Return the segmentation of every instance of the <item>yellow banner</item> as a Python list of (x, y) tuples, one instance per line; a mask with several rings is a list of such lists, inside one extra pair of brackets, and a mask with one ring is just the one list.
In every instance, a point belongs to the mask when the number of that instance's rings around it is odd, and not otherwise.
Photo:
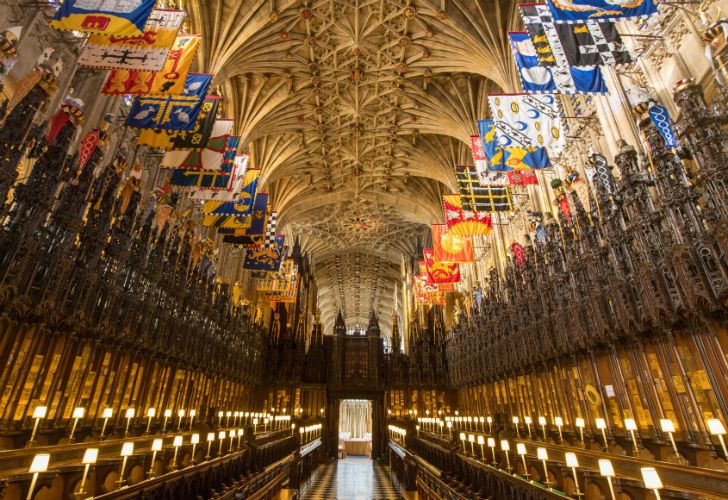
[(155, 72), (137, 70), (121, 69), (112, 69), (102, 90), (103, 95), (177, 95), (182, 94), (187, 75), (193, 62), (200, 40), (200, 35), (178, 35), (161, 71)]

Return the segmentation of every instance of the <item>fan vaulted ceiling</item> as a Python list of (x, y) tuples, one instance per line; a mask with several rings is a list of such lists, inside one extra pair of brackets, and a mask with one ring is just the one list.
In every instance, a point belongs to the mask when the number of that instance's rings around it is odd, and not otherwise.
[(203, 34), (200, 66), (215, 74), (215, 82), (227, 98), (227, 111), (235, 115), (236, 129), (257, 167), (262, 169), (262, 185), (279, 213), (279, 227), (290, 236), (299, 236), (304, 251), (312, 253), (322, 315), (328, 332), (340, 308), (349, 325), (366, 324), (373, 308), (386, 332), (390, 330), (395, 282), (399, 279), (400, 255), (411, 255), (431, 223), (441, 220), (441, 195), (456, 188), (452, 166), (471, 162), (468, 144), (477, 119), (485, 116), (487, 91), (517, 89), (505, 33), (515, 26), (514, 3), (470, 0), (410, 1), (372, 0), (210, 0), (189, 5), (194, 29)]

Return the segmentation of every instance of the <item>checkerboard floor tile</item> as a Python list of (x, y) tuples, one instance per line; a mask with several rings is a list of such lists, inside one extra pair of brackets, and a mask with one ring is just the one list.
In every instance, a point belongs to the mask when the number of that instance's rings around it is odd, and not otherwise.
[(301, 500), (322, 500), (343, 499), (366, 500), (372, 499), (383, 500), (393, 499), (402, 500), (400, 492), (390, 479), (388, 469), (372, 460), (360, 458), (347, 458), (323, 465), (311, 482), (301, 491)]

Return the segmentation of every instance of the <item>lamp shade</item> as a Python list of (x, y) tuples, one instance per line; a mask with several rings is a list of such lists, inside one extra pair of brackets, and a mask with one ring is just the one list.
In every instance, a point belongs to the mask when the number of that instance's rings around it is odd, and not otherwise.
[(547, 448), (539, 447), (537, 449), (537, 458), (540, 460), (548, 460), (548, 453), (546, 449)]
[(166, 409), (164, 413), (164, 417), (168, 418), (172, 416), (172, 410), (170, 409)]
[(601, 430), (606, 429), (606, 423), (605, 419), (601, 418), (596, 418), (595, 421), (596, 428)]
[(563, 426), (563, 418), (558, 416), (554, 418), (554, 424), (559, 427)]
[(579, 417), (575, 419), (575, 423), (576, 427), (580, 428), (584, 428), (585, 426), (585, 421), (583, 418)]
[(86, 449), (82, 460), (82, 464), (95, 464), (97, 460), (98, 454), (98, 448), (89, 448)]
[(479, 445), (483, 445), (485, 444), (485, 440), (484, 436), (480, 435), (477, 437), (477, 441)]
[(223, 438), (224, 440), (226, 436), (226, 432), (224, 431), (220, 431), (218, 434), (218, 438), (222, 440)]
[(28, 472), (31, 473), (39, 473), (46, 472), (48, 468), (50, 456), (49, 454), (36, 454), (33, 459)]
[(709, 430), (712, 435), (726, 435), (726, 430), (722, 422), (718, 419), (708, 419), (707, 423)]
[(120, 456), (125, 457), (131, 456), (133, 454), (134, 450), (134, 443), (132, 442), (124, 442), (121, 449)]
[(32, 418), (37, 419), (41, 419), (46, 417), (47, 413), (47, 407), (45, 406), (38, 406), (34, 409), (33, 413)]
[(155, 417), (156, 413), (156, 412), (155, 408), (148, 408), (147, 413), (147, 417), (151, 418)]
[(512, 422), (515, 424), (519, 424), (520, 420), (518, 416), (513, 416), (512, 418)]
[(544, 426), (545, 426), (547, 422), (545, 417), (544, 416), (540, 416), (539, 415), (538, 420), (539, 425)]
[(665, 432), (675, 432), (675, 426), (672, 420), (670, 419), (660, 419), (660, 426), (662, 431)]
[(628, 419), (624, 419), (624, 421), (625, 429), (629, 431), (633, 431), (637, 430), (637, 426), (635, 420), (630, 418), (626, 418)]
[(646, 488), (654, 490), (663, 488), (662, 482), (655, 468), (651, 467), (645, 467), (641, 469), (642, 477)]
[(129, 419), (134, 417), (135, 415), (135, 409), (133, 408), (127, 408), (125, 414), (125, 418)]
[(465, 433), (459, 433), (459, 438), (461, 441), (465, 441), (466, 440), (466, 436)]
[(113, 409), (111, 408), (105, 408), (102, 413), (102, 417), (105, 418), (111, 418), (113, 415)]
[(81, 407), (78, 407), (73, 409), (72, 418), (79, 419), (84, 417), (85, 412), (85, 408)]
[(182, 446), (183, 442), (183, 436), (179, 435), (178, 435), (174, 437), (173, 441), (173, 445), (174, 447), (178, 447)]
[(527, 453), (526, 447), (524, 443), (517, 443), (516, 447), (518, 456), (519, 455), (526, 455)]
[(508, 441), (506, 440), (501, 440), (501, 444), (500, 442), (502, 452), (503, 451), (508, 451), (510, 450), (510, 446)]
[(494, 438), (491, 437), (487, 439), (487, 445), (490, 447), (495, 447), (496, 443)]
[(178, 417), (184, 417), (186, 412), (185, 411), (184, 409), (180, 409), (179, 411), (178, 409)]
[(473, 434), (469, 434), (468, 437), (468, 441), (472, 443), (476, 442), (475, 441), (475, 436)]
[(207, 434), (207, 441), (209, 442), (214, 441), (215, 437), (215, 433), (213, 432), (211, 432)]
[(615, 472), (612, 464), (610, 460), (606, 459), (600, 459), (598, 462), (600, 474), (605, 477), (615, 477)]
[(153, 443), (152, 444), (152, 451), (161, 451), (162, 449), (163, 444), (163, 440), (161, 439), (154, 439)]
[(198, 433), (194, 433), (191, 437), (191, 443), (194, 444), (198, 444), (200, 441), (200, 436)]
[(524, 422), (529, 425), (532, 424), (532, 418), (529, 416), (525, 416), (524, 418)]
[(579, 467), (579, 464), (578, 459), (575, 453), (571, 452), (567, 452), (565, 453), (565, 457), (566, 465), (569, 467)]

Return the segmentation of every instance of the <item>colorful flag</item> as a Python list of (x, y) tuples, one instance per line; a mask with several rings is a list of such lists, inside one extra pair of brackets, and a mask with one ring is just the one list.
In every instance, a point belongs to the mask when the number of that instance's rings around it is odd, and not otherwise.
[(97, 146), (100, 139), (100, 129), (94, 129), (86, 134), (80, 143), (78, 152), (79, 170), (83, 170), (90, 159)]
[(474, 257), (472, 244), (469, 238), (454, 234), (449, 233), (445, 224), (435, 224), (431, 226), (432, 233), (434, 257), (436, 261), (454, 263), (469, 263), (474, 261)]
[(252, 213), (259, 178), (260, 170), (256, 169), (251, 169), (246, 172), (242, 182), (243, 186), (236, 194), (234, 200), (230, 201), (221, 200), (209, 201), (205, 203), (202, 208), (203, 213), (211, 215), (229, 215), (244, 216)]
[(186, 85), (186, 80), (197, 50), (201, 37), (197, 35), (180, 35), (175, 38), (173, 47), (169, 52), (163, 67), (160, 71), (145, 71), (133, 69), (112, 69), (102, 90), (103, 95), (166, 95), (175, 96), (183, 93)]
[(275, 246), (270, 248), (266, 247), (253, 247), (246, 250), (243, 266), (243, 269), (262, 271), (278, 271), (287, 251), (283, 245), (282, 236)]
[(211, 170), (220, 169), (222, 163), (230, 132), (234, 122), (230, 119), (218, 119), (213, 126), (211, 137), (207, 142), (204, 148), (192, 150), (168, 150), (163, 157), (161, 163), (161, 168), (190, 168), (200, 170)]
[(186, 14), (183, 10), (154, 9), (148, 18), (142, 35), (124, 36), (113, 35), (109, 36), (92, 34), (82, 49), (77, 62), (81, 65), (100, 69), (119, 68), (155, 71), (161, 70), (174, 43), (177, 32)]
[(161, 97), (135, 97), (124, 125), (137, 128), (157, 128), (173, 130), (189, 130), (193, 128), (199, 114), (212, 78), (211, 74), (188, 74), (183, 93), (177, 96)]
[(457, 283), (461, 281), (461, 277), (460, 273), (459, 264), (455, 263), (449, 263), (436, 261), (433, 249), (423, 249), (423, 254), (429, 281), (433, 283), (443, 284), (446, 283)]
[(613, 23), (606, 21), (602, 22), (594, 20), (572, 24), (555, 24), (547, 4), (520, 4), (519, 6), (524, 23), (536, 49), (539, 62), (542, 66), (556, 66), (562, 68), (573, 66), (581, 67), (599, 65), (619, 65), (631, 63), (631, 57)]
[(190, 148), (195, 147), (200, 148), (205, 147), (210, 138), (216, 119), (217, 110), (221, 100), (221, 96), (207, 96), (204, 101), (199, 115), (194, 127), (191, 131), (181, 131), (157, 129), (142, 129), (137, 139), (137, 144), (159, 149), (181, 149), (180, 144), (193, 144), (185, 148)]
[(613, 20), (648, 17), (658, 12), (658, 6), (651, 0), (632, 0), (628, 2), (617, 2), (613, 0), (581, 0), (574, 2), (567, 0), (546, 0), (554, 21), (558, 23), (564, 22), (568, 23), (592, 20)]
[(461, 198), (459, 194), (448, 194), (443, 196), (443, 204), (446, 224), (450, 233), (462, 236), (485, 235), (492, 233), (492, 219), (489, 213), (482, 214), (471, 210), (463, 210)]
[(247, 171), (247, 166), (249, 158), (247, 155), (236, 155), (234, 161), (231, 180), (227, 188), (221, 189), (217, 189), (197, 188), (188, 193), (191, 199), (202, 200), (233, 201), (235, 197), (243, 188), (245, 175)]
[(488, 164), (481, 137), (478, 135), (474, 135), (470, 137), (471, 145), (471, 150), (475, 167), (478, 174), (482, 181), (486, 175), (488, 168)]
[(123, 36), (142, 35), (144, 27), (154, 7), (155, 0), (65, 0), (50, 22), (50, 26), (60, 31), (71, 30), (86, 33)]
[[(244, 233), (247, 234), (264, 234), (268, 197), (267, 193), (259, 193), (255, 195), (254, 200), (251, 205), (240, 204), (241, 211), (231, 214), (221, 214), (215, 211), (211, 212), (206, 212), (203, 221), (203, 226), (208, 227), (221, 228), (233, 230), (251, 230)], [(254, 218), (259, 223), (253, 228)]]
[(562, 150), (565, 142), (562, 130), (560, 113), (557, 98), (552, 95), (507, 94), (489, 94), (488, 99), (489, 105), (495, 124), (497, 145), (503, 147), (545, 147), (550, 148), (557, 153)]
[(524, 32), (510, 32), (508, 36), (520, 78), (523, 90), (528, 93), (545, 93), (568, 94), (582, 93), (587, 94), (607, 94), (607, 88), (599, 68), (595, 67), (578, 68), (566, 66), (560, 67), (548, 67), (540, 66), (536, 50), (528, 34)]
[(479, 120), (478, 124), (483, 140), (485, 153), (489, 163), (489, 169), (492, 171), (501, 171), (535, 169), (543, 169), (551, 166), (546, 148), (540, 147), (503, 147), (498, 144), (499, 138), (494, 120)]
[(533, 170), (514, 170), (506, 172), (507, 179), (510, 185), (526, 186), (527, 185), (537, 185), (538, 183), (537, 176)]
[[(508, 186), (481, 185), (473, 167), (469, 166), (456, 166), (456, 176), (459, 188), (461, 202), (461, 206), (464, 211), (481, 213), (494, 212), (513, 211), (511, 195)], [(447, 260), (438, 258), (437, 260)]]

